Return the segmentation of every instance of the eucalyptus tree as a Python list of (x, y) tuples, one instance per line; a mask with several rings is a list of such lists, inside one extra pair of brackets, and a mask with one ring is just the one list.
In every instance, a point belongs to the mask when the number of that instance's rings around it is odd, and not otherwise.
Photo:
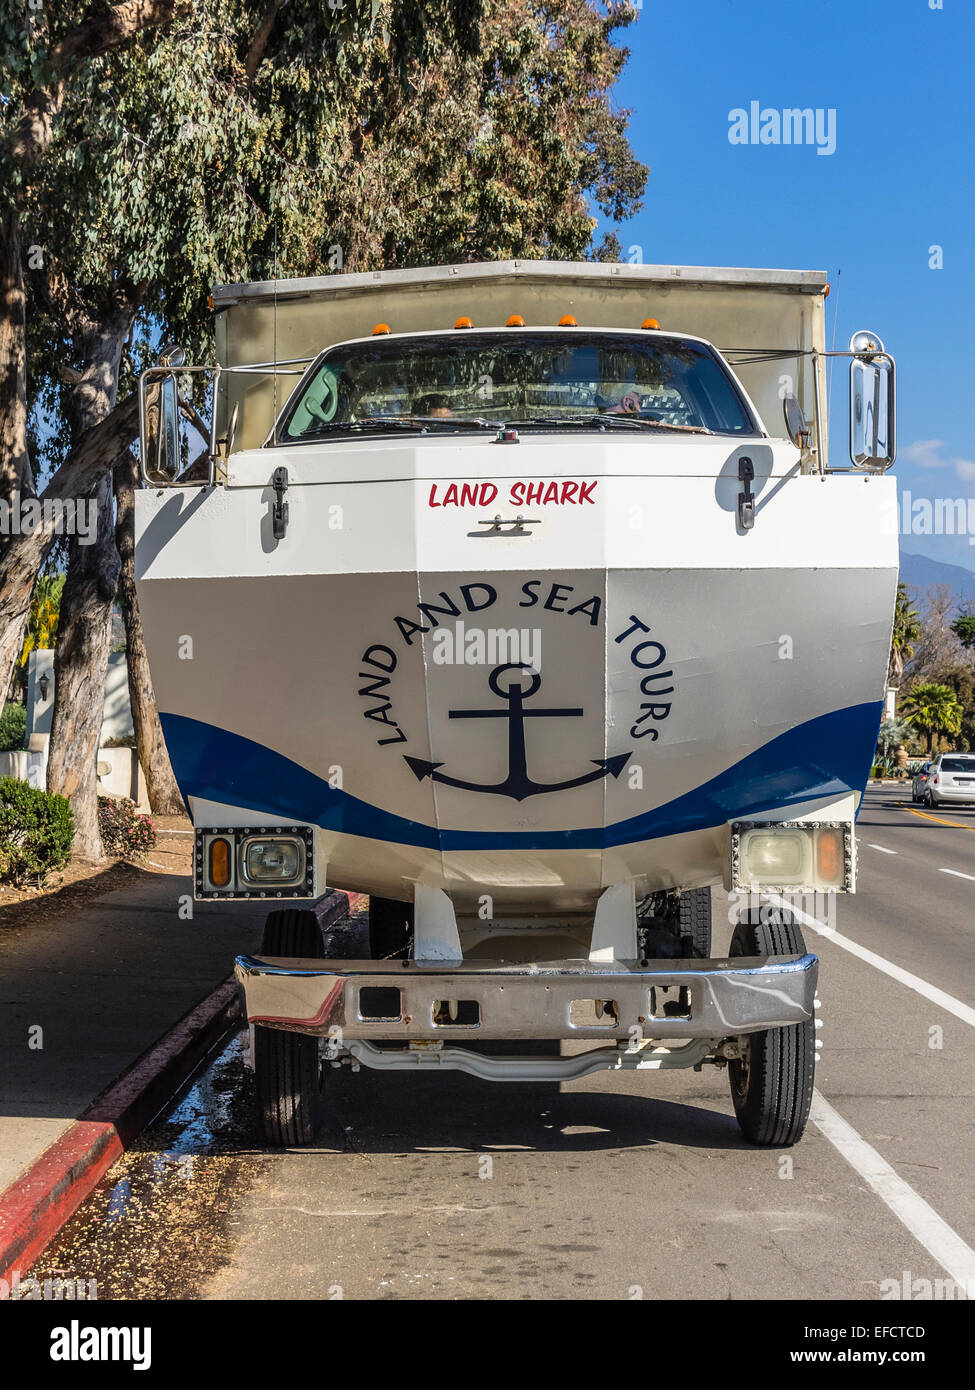
[[(8, 505), (35, 494), (35, 475), (28, 447), (28, 336), (25, 270), (44, 258), (36, 237), (26, 235), (35, 214), (35, 182), (51, 155), (65, 113), (90, 86), (96, 65), (140, 35), (168, 23), (188, 6), (188, 0), (123, 0), (119, 4), (43, 3), (28, 0), (0, 11), (0, 69), (3, 73), (3, 99), (0, 103), (0, 179), (6, 195), (0, 228), (0, 496)], [(24, 531), (15, 527), (0, 537), (0, 691), (5, 691), (27, 619), (34, 580), (52, 539), (41, 530)], [(72, 460), (83, 471), (87, 456)]]
[[(594, 208), (617, 220), (637, 208), (647, 175), (625, 140), (627, 113), (613, 110), (610, 92), (627, 54), (612, 36), (636, 11), (563, 0), (526, 7), (511, 0), (349, 0), (334, 7), (312, 0), (199, 0), (128, 44), (105, 50), (74, 73), (71, 101), (60, 101), (43, 156), (32, 163), (29, 199), (38, 263), (28, 271), (32, 378), (62, 426), (47, 446), (57, 466), (44, 495), (93, 492), (99, 519), (96, 545), (73, 540), (59, 632), (58, 677), (49, 785), (72, 796), (81, 852), (98, 856), (93, 764), (101, 715), (97, 676), (107, 660), (110, 609), (120, 564), (112, 516), (111, 477), (132, 480), (128, 453), (137, 417), (132, 389), (142, 347), (156, 333), (178, 338), (198, 361), (212, 357), (212, 325), (206, 297), (213, 282), (511, 256), (579, 257), (590, 252)], [(43, 557), (42, 540), (12, 545), (0, 560), (0, 603), (10, 606)], [(123, 587), (133, 665), (142, 660), (132, 572)], [(155, 718), (146, 668), (131, 687), (150, 731)], [(131, 507), (126, 493), (118, 524), (129, 566)]]

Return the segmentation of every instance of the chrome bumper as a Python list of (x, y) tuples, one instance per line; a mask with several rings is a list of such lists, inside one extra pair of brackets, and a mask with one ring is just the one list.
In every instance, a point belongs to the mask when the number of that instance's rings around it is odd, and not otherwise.
[(448, 968), (411, 962), (291, 960), (238, 956), (234, 973), (244, 992), (248, 1022), (315, 1035), (378, 1041), (384, 1040), (651, 1039), (723, 1038), (803, 1022), (813, 1016), (819, 958), (809, 955), (772, 957), (596, 964), (583, 960), (524, 964), (472, 961)]

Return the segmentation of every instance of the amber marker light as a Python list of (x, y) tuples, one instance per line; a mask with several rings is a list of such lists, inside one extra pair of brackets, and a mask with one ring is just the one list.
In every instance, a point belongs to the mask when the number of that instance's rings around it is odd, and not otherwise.
[(506, 327), (526, 327), (526, 320), (521, 315), (515, 314), (510, 316), (506, 322)]
[(457, 319), (454, 325), (454, 329), (471, 329), (474, 327), (473, 322), (469, 317), (464, 316)]
[(817, 843), (817, 865), (818, 875), (823, 882), (834, 884), (843, 880), (843, 832), (839, 829), (823, 829), (818, 832)]
[(372, 336), (391, 334), (391, 329), (387, 324), (383, 323), (377, 323), (372, 331)]
[(219, 888), (225, 887), (230, 883), (231, 867), (231, 861), (230, 842), (224, 838), (215, 838), (210, 842), (209, 851), (209, 876), (212, 886)]
[(563, 327), (577, 327), (578, 325), (577, 320), (571, 315), (566, 314), (566, 315), (561, 316), (558, 322), (558, 326)]
[(645, 330), (659, 330), (661, 326), (657, 319), (650, 317), (643, 321), (641, 328)]

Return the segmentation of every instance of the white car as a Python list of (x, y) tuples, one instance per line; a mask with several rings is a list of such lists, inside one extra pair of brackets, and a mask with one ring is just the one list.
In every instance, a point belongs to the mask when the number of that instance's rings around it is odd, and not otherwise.
[(923, 798), (925, 806), (933, 807), (947, 803), (975, 802), (975, 754), (946, 753), (938, 756), (931, 765)]
[(912, 801), (916, 803), (923, 802), (932, 765), (931, 761), (925, 761), (915, 774), (912, 780)]

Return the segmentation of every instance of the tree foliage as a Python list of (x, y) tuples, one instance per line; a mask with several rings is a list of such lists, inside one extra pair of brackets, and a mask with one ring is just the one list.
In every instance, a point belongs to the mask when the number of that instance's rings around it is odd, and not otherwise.
[(962, 615), (951, 625), (951, 629), (957, 637), (966, 651), (973, 651), (975, 647), (975, 615), (968, 613)]
[(25, 665), (32, 651), (52, 648), (56, 637), (61, 597), (65, 581), (65, 574), (42, 574), (38, 579), (35, 589), (20, 664)]
[(975, 751), (975, 668), (970, 664), (945, 670), (942, 682), (951, 688), (962, 710), (962, 715), (957, 737), (954, 746), (961, 751)]
[(929, 755), (933, 752), (935, 738), (942, 735), (956, 735), (960, 732), (963, 709), (950, 685), (934, 682), (919, 682), (912, 686), (902, 711), (905, 717), (927, 737)]
[(905, 665), (914, 654), (914, 645), (921, 636), (922, 629), (921, 620), (906, 586), (902, 581), (897, 584), (888, 677), (888, 684), (899, 685)]
[(89, 64), (79, 74), (31, 193), (32, 241), (46, 249), (45, 274), (34, 278), (36, 322), (48, 328), (33, 362), (40, 373), (60, 354), (70, 370), (77, 344), (63, 328), (77, 302), (97, 311), (120, 284), (139, 288), (145, 309), (198, 357), (210, 348), (209, 288), (213, 283), (325, 272), (338, 266), (349, 271), (511, 257), (583, 258), (591, 248), (595, 210), (618, 221), (638, 208), (648, 172), (634, 157), (626, 139), (627, 113), (613, 110), (610, 93), (627, 55), (612, 37), (636, 12), (616, 5), (601, 11), (585, 0), (548, 0), (527, 6), (514, 0), (350, 0), (334, 11), (316, 0), (269, 7), (266, 0), (199, 0), (188, 14)]

